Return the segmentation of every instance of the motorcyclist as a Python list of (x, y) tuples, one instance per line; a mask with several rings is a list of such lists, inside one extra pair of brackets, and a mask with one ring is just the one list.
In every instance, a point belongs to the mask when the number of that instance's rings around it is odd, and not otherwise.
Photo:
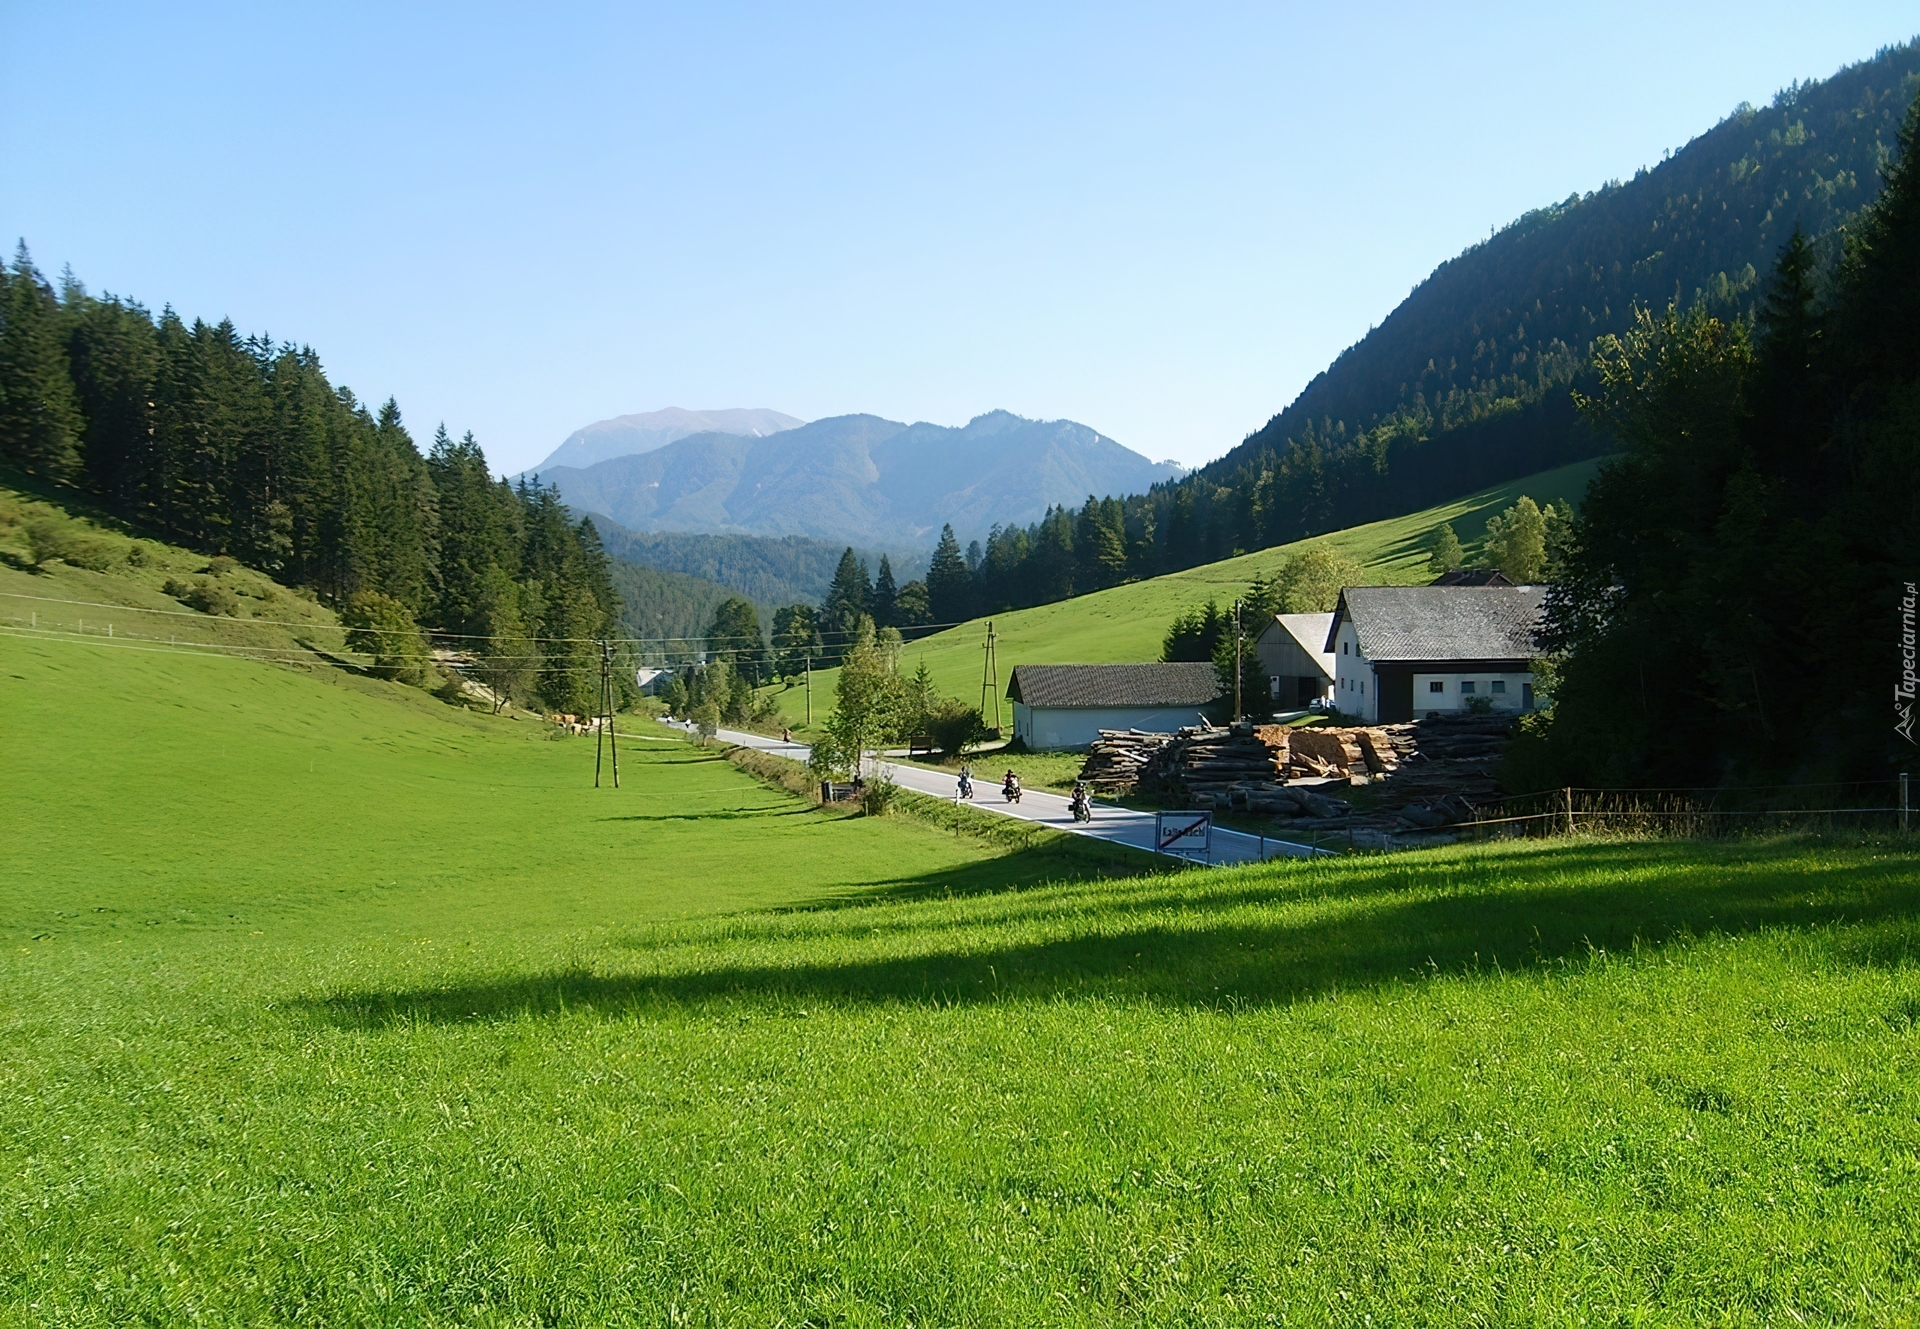
[(963, 765), (958, 778), (958, 796), (963, 799), (973, 799), (973, 792), (972, 773), (970, 765)]
[(1008, 768), (1003, 781), (1003, 795), (1009, 801), (1017, 801), (1021, 792), (1019, 778), (1014, 770)]
[(1070, 808), (1076, 820), (1090, 821), (1091, 817), (1090, 792), (1085, 781), (1076, 781), (1071, 795)]

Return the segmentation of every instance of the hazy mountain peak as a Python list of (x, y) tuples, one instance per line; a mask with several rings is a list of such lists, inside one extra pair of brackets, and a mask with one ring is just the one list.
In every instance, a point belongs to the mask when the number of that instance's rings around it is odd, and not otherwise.
[(604, 513), (633, 530), (806, 537), (876, 547), (910, 548), (930, 545), (945, 522), (964, 539), (984, 535), (992, 525), (1023, 525), (1039, 519), (1049, 506), (1081, 502), (1088, 496), (1141, 492), (1179, 472), (1151, 461), (1088, 427), (1068, 420), (1032, 421), (1005, 411), (990, 411), (957, 429), (926, 423), (907, 425), (864, 414), (831, 417), (760, 439), (706, 430), (637, 456), (621, 456), (587, 467), (558, 466), (542, 474), (577, 509)]
[(554, 466), (587, 467), (612, 458), (646, 453), (693, 434), (710, 433), (744, 437), (764, 437), (800, 426), (806, 422), (778, 411), (762, 408), (735, 408), (712, 410), (692, 410), (670, 407), (657, 411), (624, 415), (593, 423), (575, 431), (534, 470), (543, 471)]

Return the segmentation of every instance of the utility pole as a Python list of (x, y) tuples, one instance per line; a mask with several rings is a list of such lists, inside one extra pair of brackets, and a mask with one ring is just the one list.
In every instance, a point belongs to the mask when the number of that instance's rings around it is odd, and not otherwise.
[(612, 671), (612, 655), (610, 642), (601, 640), (601, 666), (599, 712), (596, 740), (596, 763), (595, 788), (601, 787), (601, 757), (603, 745), (610, 751), (613, 788), (619, 788), (619, 778), (617, 754), (617, 739), (613, 726), (615, 688)]
[(1242, 718), (1243, 710), (1242, 704), (1243, 638), (1241, 627), (1241, 601), (1236, 601), (1233, 606), (1235, 642), (1234, 671), (1234, 718), (1236, 722)]
[(811, 729), (812, 721), (811, 664), (812, 647), (808, 646), (804, 659), (805, 665), (806, 693), (806, 725)]
[(984, 652), (982, 698), (980, 709), (984, 721), (990, 694), (994, 717), (993, 728), (997, 733), (1001, 724), (1000, 699), (998, 684), (996, 648), (997, 636), (991, 619), (987, 625)]

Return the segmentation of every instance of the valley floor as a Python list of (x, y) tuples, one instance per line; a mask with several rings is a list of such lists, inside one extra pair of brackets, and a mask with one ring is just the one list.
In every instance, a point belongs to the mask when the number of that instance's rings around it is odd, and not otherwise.
[(31, 1324), (1260, 1323), (1911, 1322), (1920, 1308), (1920, 854), (1895, 841), (1551, 842), (1125, 877), (1057, 842), (1016, 851), (912, 822), (824, 814), (669, 736), (623, 746), (623, 788), (593, 790), (591, 746), (377, 684), (342, 687), (286, 667), (0, 638), (0, 827), (0, 1322)]

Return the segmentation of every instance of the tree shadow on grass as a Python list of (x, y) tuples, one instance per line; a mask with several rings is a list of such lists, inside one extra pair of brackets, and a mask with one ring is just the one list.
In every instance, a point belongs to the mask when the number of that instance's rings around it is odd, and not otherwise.
[(711, 809), (669, 813), (641, 814), (625, 814), (595, 819), (603, 823), (684, 821), (691, 822), (731, 819), (804, 816), (812, 814), (815, 810), (805, 805), (797, 805), (789, 807), (775, 806), (757, 808)]
[(1698, 845), (1592, 843), (1487, 857), (1515, 879), (1506, 885), (1475, 882), (1463, 870), (1457, 883), (1393, 888), (1388, 878), (1419, 880), (1415, 869), (1378, 873), (1325, 892), (1261, 885), (1259, 874), (1184, 898), (1155, 891), (1151, 910), (1134, 898), (1110, 914), (1092, 908), (1030, 922), (1065, 935), (1013, 945), (979, 940), (1004, 925), (1030, 932), (1017, 909), (1003, 919), (927, 920), (926, 945), (911, 955), (873, 953), (913, 937), (894, 930), (882, 937), (850, 914), (847, 926), (759, 939), (756, 952), (788, 946), (792, 963), (714, 964), (727, 942), (684, 934), (641, 956), (661, 963), (657, 972), (607, 973), (572, 971), (437, 988), (339, 993), (302, 1004), (326, 1022), (349, 1028), (641, 1009), (732, 1000), (938, 1004), (1086, 997), (1215, 1008), (1276, 1005), (1439, 975), (1585, 966), (1602, 953), (1645, 952), (1700, 938), (1785, 929), (1805, 932), (1842, 963), (1885, 965), (1920, 961), (1920, 878), (1912, 856), (1843, 852), (1816, 858), (1787, 846), (1705, 859)]

